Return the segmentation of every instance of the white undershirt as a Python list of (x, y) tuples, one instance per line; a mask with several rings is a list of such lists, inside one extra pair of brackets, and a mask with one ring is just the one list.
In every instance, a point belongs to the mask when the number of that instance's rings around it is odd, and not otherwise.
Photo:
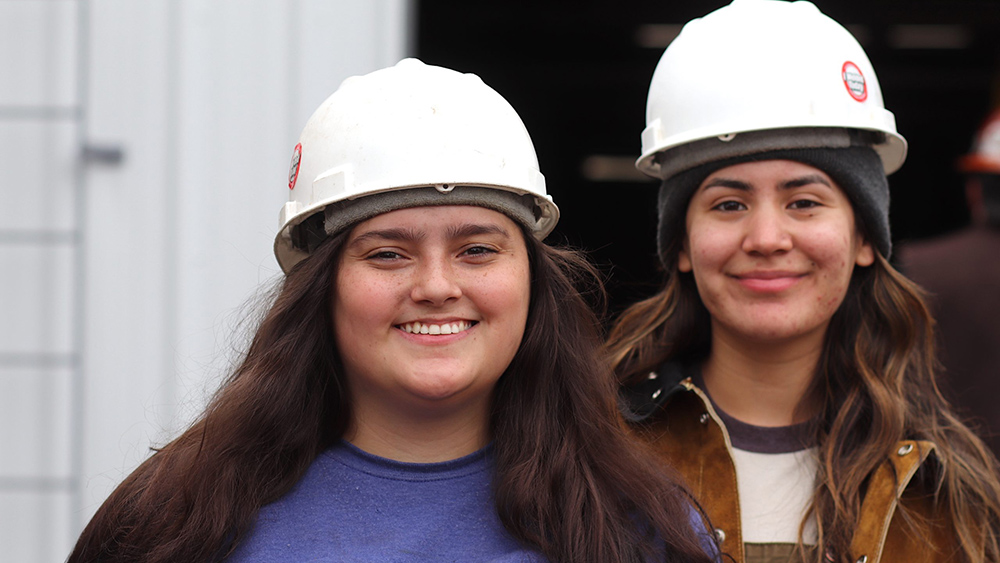
[[(757, 453), (734, 448), (733, 452), (740, 503), (742, 534), (744, 543), (794, 543), (798, 541), (800, 524), (814, 492), (817, 467), (816, 447), (789, 453)], [(803, 544), (815, 544), (817, 537), (815, 519), (811, 516), (803, 531)]]
[[(741, 519), (742, 541), (748, 544), (795, 543), (799, 542), (799, 530), (814, 495), (818, 470), (818, 448), (812, 445), (815, 436), (811, 421), (783, 427), (760, 427), (740, 421), (730, 416), (713, 402), (714, 409), (722, 421), (729, 436), (736, 473)], [(814, 546), (818, 538), (815, 517), (810, 515), (802, 530), (802, 543)], [(698, 373), (697, 382), (703, 384)]]

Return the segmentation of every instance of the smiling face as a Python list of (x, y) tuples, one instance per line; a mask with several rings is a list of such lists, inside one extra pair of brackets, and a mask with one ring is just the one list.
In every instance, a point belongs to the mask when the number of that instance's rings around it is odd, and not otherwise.
[(432, 413), (459, 409), (488, 410), (492, 389), (515, 355), (524, 333), (530, 297), (530, 270), (526, 245), (520, 227), (504, 214), (476, 206), (435, 206), (403, 209), (385, 213), (356, 225), (348, 235), (340, 258), (333, 298), (333, 319), (335, 338), (345, 371), (355, 412), (363, 413), (382, 412)]
[(799, 162), (772, 160), (737, 164), (711, 173), (701, 184), (690, 201), (686, 217), (687, 237), (678, 258), (678, 269), (693, 273), (700, 296), (712, 318), (713, 339), (726, 336), (738, 342), (775, 342), (806, 337), (821, 342), (831, 318), (844, 299), (854, 267), (873, 264), (874, 250), (858, 233), (851, 203), (841, 189), (821, 170)]

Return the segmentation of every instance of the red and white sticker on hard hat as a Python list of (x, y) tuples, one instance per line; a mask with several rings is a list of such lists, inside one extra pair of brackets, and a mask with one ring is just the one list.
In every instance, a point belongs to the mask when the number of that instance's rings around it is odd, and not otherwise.
[(298, 177), (301, 158), (301, 142), (295, 146), (290, 164), (288, 185), (289, 189), (294, 189)]
[(852, 98), (860, 102), (866, 101), (868, 95), (866, 81), (861, 71), (856, 64), (850, 61), (846, 61), (842, 67), (842, 77), (845, 87)]

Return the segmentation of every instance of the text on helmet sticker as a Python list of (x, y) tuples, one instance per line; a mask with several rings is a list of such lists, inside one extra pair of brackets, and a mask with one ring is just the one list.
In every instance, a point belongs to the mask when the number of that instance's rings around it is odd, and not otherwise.
[(289, 189), (294, 189), (298, 176), (301, 159), (301, 142), (294, 147), (293, 154), (290, 165), (288, 185)]
[(857, 101), (862, 102), (867, 99), (867, 87), (865, 79), (858, 66), (854, 63), (850, 61), (846, 61), (842, 67), (842, 78), (846, 88), (851, 97)]

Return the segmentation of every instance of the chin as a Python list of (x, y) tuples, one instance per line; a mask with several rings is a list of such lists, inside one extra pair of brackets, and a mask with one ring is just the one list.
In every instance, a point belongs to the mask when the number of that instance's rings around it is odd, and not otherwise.
[(432, 376), (425, 374), (414, 374), (408, 387), (411, 394), (424, 400), (438, 402), (453, 399), (462, 400), (463, 397), (478, 395), (487, 392), (480, 389), (486, 387), (485, 382), (476, 376), (465, 373), (449, 374), (438, 373)]
[(412, 394), (421, 399), (428, 401), (437, 402), (446, 401), (461, 394), (467, 388), (463, 386), (443, 386), (423, 387), (410, 390)]
[(814, 338), (823, 331), (824, 325), (803, 325), (783, 323), (770, 324), (749, 326), (740, 331), (747, 339), (763, 342), (783, 343), (802, 338)]

